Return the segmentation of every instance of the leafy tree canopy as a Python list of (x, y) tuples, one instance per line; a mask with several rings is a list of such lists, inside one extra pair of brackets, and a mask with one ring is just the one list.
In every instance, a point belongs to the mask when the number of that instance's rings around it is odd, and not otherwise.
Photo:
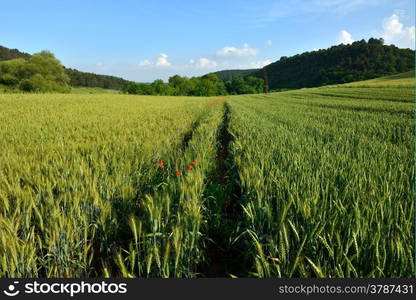
[(268, 65), (262, 69), (248, 70), (227, 70), (214, 73), (218, 75), (220, 79), (226, 82), (234, 80), (237, 76), (246, 78), (252, 76), (259, 78), (263, 78), (263, 69), (266, 69), (268, 76), (270, 89), (289, 89), (327, 85), (370, 79), (383, 76), (396, 74), (413, 70), (415, 66), (415, 51), (410, 49), (401, 49), (393, 45), (384, 45), (383, 39), (370, 38), (368, 41), (363, 40), (354, 42), (348, 46), (343, 44), (316, 51), (307, 52), (290, 57), (282, 56), (280, 60)]
[(195, 77), (189, 78), (176, 75), (169, 78), (168, 83), (164, 83), (161, 79), (157, 79), (153, 83), (149, 84), (130, 82), (125, 84), (122, 90), (124, 93), (131, 94), (154, 95), (166, 95), (199, 96), (212, 96), (232, 94), (257, 93), (261, 93), (263, 90), (263, 80), (255, 77), (249, 77), (245, 79), (241, 77), (233, 79), (234, 80), (225, 83), (214, 74), (208, 74), (201, 77)]
[(64, 68), (51, 52), (47, 51), (43, 51), (33, 55), (28, 59), (19, 58), (0, 62), (0, 83), (6, 85), (16, 87), (22, 91), (31, 92), (69, 92), (69, 78), (65, 73)]

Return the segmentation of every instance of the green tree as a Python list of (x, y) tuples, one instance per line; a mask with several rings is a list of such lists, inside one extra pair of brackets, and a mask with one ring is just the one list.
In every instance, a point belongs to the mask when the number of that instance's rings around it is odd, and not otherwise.
[(157, 79), (153, 81), (151, 85), (153, 89), (155, 95), (166, 95), (166, 86), (162, 79)]
[(140, 94), (140, 87), (137, 83), (130, 81), (126, 83), (125, 84), (122, 89), (122, 92), (128, 94)]
[(246, 83), (250, 88), (249, 89), (250, 93), (262, 93), (264, 89), (264, 81), (263, 79), (252, 76), (250, 76), (245, 79)]
[(172, 95), (190, 95), (192, 90), (194, 89), (194, 85), (192, 81), (188, 78), (186, 77), (182, 77), (178, 75), (173, 75), (175, 76), (170, 77), (168, 82), (172, 89)]
[(69, 77), (65, 74), (65, 70), (59, 61), (54, 56), (50, 51), (43, 51), (33, 55), (27, 60), (22, 58), (5, 61), (0, 63), (0, 83), (11, 85), (15, 85), (23, 91), (32, 92), (51, 92), (55, 91), (60, 92), (68, 92), (70, 89), (68, 84), (69, 82)]

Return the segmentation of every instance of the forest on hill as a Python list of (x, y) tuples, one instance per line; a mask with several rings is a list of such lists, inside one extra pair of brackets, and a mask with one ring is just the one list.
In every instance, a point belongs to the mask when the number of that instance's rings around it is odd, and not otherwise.
[(240, 77), (247, 77), (260, 69), (234, 69), (232, 70), (225, 70), (212, 73), (216, 75), (217, 75), (219, 79), (220, 79), (225, 82)]
[[(363, 40), (354, 42), (348, 45), (343, 44), (316, 51), (308, 52), (289, 57), (282, 57), (277, 61), (264, 67), (267, 71), (269, 87), (272, 90), (301, 88), (343, 83), (363, 80), (410, 71), (415, 68), (415, 51), (410, 49), (401, 49), (393, 45), (384, 45), (383, 39), (377, 39), (371, 38), (367, 41)], [(252, 76), (263, 78), (263, 69), (257, 69), (247, 73), (247, 70), (227, 70), (213, 73), (226, 82), (231, 77), (243, 77)]]
[[(283, 56), (279, 60), (260, 69), (238, 70), (226, 70), (207, 74), (203, 76), (189, 78), (176, 75), (171, 77), (167, 83), (158, 78), (150, 84), (128, 81), (118, 77), (83, 72), (62, 66), (63, 71), (68, 78), (65, 83), (74, 87), (97, 87), (118, 90), (128, 94), (209, 96), (218, 95), (260, 93), (264, 91), (264, 84), (263, 77), (266, 70), (268, 78), (268, 86), (271, 91), (302, 88), (344, 83), (370, 79), (383, 76), (396, 74), (413, 70), (415, 66), (415, 51), (410, 49), (401, 49), (393, 45), (384, 45), (384, 40), (371, 38), (367, 41), (363, 40), (347, 45), (342, 44), (328, 48), (287, 57)], [(11, 86), (17, 86), (26, 91), (48, 91), (57, 85), (49, 83), (45, 85), (40, 83), (39, 76), (31, 80), (31, 85), (27, 84), (29, 77), (36, 73), (32, 67), (31, 71), (22, 65), (24, 61), (30, 61), (33, 55), (4, 47), (0, 46), (0, 84)], [(18, 66), (24, 69), (26, 73), (19, 71), (12, 75), (8, 69)], [(65, 90), (60, 87), (54, 91), (61, 91)], [(25, 78), (25, 85), (19, 82)]]
[[(127, 80), (118, 77), (105, 75), (101, 75), (87, 72), (83, 72), (73, 69), (64, 67), (64, 72), (69, 78), (69, 85), (76, 87), (99, 87), (109, 89), (113, 89), (120, 90), (127, 82)], [(10, 49), (4, 46), (0, 46), (0, 61), (5, 61), (15, 59), (22, 59), (29, 60), (32, 55), (22, 52), (17, 49)]]

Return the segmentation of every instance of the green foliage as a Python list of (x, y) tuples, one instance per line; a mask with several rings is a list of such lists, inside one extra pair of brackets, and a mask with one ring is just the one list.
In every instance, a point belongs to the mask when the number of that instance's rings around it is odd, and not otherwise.
[[(367, 43), (365, 40), (357, 41), (349, 45), (340, 45), (316, 51), (307, 52), (290, 57), (281, 56), (280, 60), (264, 67), (267, 70), (270, 90), (293, 89), (307, 87), (311, 87), (365, 80), (387, 75), (410, 71), (414, 69), (415, 65), (415, 51), (410, 49), (400, 49), (393, 45), (384, 45), (383, 39), (378, 39), (370, 38)], [(233, 80), (237, 77), (243, 77), (254, 76), (260, 78), (264, 78), (263, 69), (255, 70), (227, 70), (214, 73), (218, 75), (223, 81)]]
[(198, 96), (209, 96), (222, 95), (226, 94), (224, 83), (220, 80), (218, 78), (215, 74), (208, 74), (201, 77), (195, 77), (190, 79), (193, 83), (193, 88), (190, 93), (191, 95)]
[(130, 81), (125, 84), (124, 85), (121, 91), (124, 93), (129, 94), (151, 95), (157, 95), (157, 93), (154, 87), (158, 87), (159, 95), (163, 95), (165, 90), (163, 86), (164, 84), (162, 80), (154, 80), (156, 81), (151, 84), (142, 83), (138, 83)]
[[(121, 78), (113, 76), (103, 75), (94, 74), (94, 73), (83, 72), (73, 69), (64, 67), (65, 73), (70, 79), (69, 84), (74, 87), (99, 87), (109, 89), (114, 89), (121, 90), (124, 85), (127, 81)], [(0, 47), (0, 61), (10, 60), (19, 58), (27, 60), (31, 58), (30, 54), (21, 52), (16, 49), (11, 49), (1, 46)]]
[(173, 88), (173, 95), (179, 96), (180, 95), (191, 95), (192, 90), (193, 90), (195, 85), (195, 81), (193, 81), (186, 77), (182, 77), (178, 75), (173, 75), (175, 76), (170, 77), (168, 83), (169, 81), (169, 85)]
[(141, 94), (141, 91), (139, 85), (137, 83), (133, 82), (129, 81), (131, 82), (128, 82), (123, 86), (122, 91), (123, 92), (127, 94)]
[(128, 94), (157, 95), (186, 96), (215, 96), (231, 94), (260, 93), (263, 91), (263, 80), (255, 77), (241, 78), (236, 78), (224, 84), (215, 74), (212, 73), (199, 77), (188, 78), (177, 75), (170, 77), (168, 83), (164, 83), (162, 80), (158, 79), (149, 85), (141, 83), (128, 82), (123, 86), (122, 91)]
[(68, 85), (69, 79), (60, 63), (50, 51), (43, 51), (33, 55), (27, 60), (20, 58), (0, 62), (0, 83), (10, 86), (16, 86), (21, 90), (27, 92), (69, 92), (69, 87)]
[[(383, 40), (371, 39), (367, 42), (364, 40), (354, 42), (350, 45), (342, 45), (334, 46), (328, 49), (310, 52), (306, 52), (302, 54), (280, 60), (265, 67), (268, 73), (270, 89), (310, 87), (369, 79), (391, 74), (405, 72), (414, 69), (415, 63), (415, 51), (408, 49), (400, 49), (392, 45), (389, 46), (383, 45)], [(255, 74), (259, 77), (264, 76), (260, 71)]]
[(29, 59), (31, 55), (27, 53), (22, 52), (17, 49), (10, 49), (6, 47), (0, 46), (0, 61), (5, 60), (9, 60), (18, 58)]
[(128, 83), (128, 81), (118, 77), (105, 75), (101, 75), (92, 73), (84, 72), (69, 68), (65, 68), (65, 73), (69, 76), (70, 80), (70, 85), (74, 87), (99, 87), (107, 89), (112, 89), (121, 90), (124, 85)]
[(249, 94), (262, 93), (264, 90), (264, 80), (262, 79), (251, 76), (250, 76), (246, 78), (241, 77), (237, 77), (233, 79), (226, 82), (226, 87), (229, 94)]
[(3, 73), (3, 74), (0, 78), (0, 83), (9, 86), (14, 86), (18, 84), (19, 83), (19, 79), (15, 76), (9, 73)]
[(226, 82), (235, 78), (239, 77), (243, 77), (252, 76), (252, 74), (259, 70), (257, 69), (247, 69), (245, 70), (226, 70), (214, 72), (213, 74), (217, 75), (219, 79), (225, 82)]
[(152, 81), (151, 87), (153, 91), (153, 94), (158, 95), (166, 95), (167, 93), (167, 88), (164, 82), (160, 79), (156, 79), (153, 83)]

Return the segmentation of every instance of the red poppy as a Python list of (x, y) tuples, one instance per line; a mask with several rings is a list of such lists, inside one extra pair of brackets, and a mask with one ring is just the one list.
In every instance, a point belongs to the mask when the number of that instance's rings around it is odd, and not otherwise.
[(192, 160), (192, 165), (196, 165), (197, 163), (198, 162), (194, 160), (193, 162)]
[(157, 165), (161, 167), (165, 166), (164, 165), (164, 162), (162, 161), (160, 161)]
[(192, 165), (188, 165), (187, 169), (188, 168), (189, 169), (193, 169), (193, 166)]
[(177, 175), (181, 175), (181, 172), (180, 171), (176, 171), (175, 175), (176, 174)]

